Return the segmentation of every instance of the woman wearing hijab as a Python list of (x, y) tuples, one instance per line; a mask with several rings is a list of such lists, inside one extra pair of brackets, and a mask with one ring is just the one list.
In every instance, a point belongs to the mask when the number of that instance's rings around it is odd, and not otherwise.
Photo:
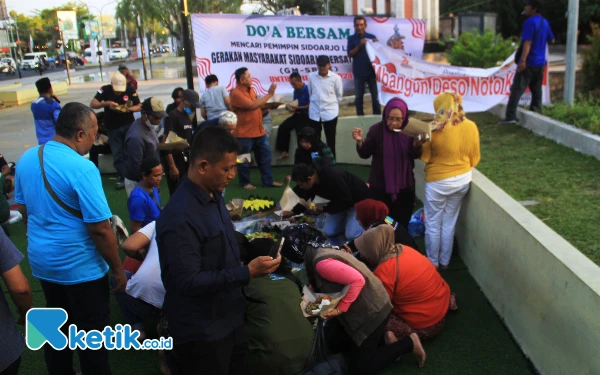
[(385, 346), (379, 346), (385, 334), (388, 321), (392, 308), (389, 297), (382, 283), (364, 264), (348, 253), (335, 249), (308, 246), (304, 256), (304, 261), (308, 276), (312, 286), (317, 292), (326, 293), (333, 293), (341, 291), (348, 284), (349, 289), (336, 308), (325, 314), (326, 319), (336, 317), (346, 333), (350, 337), (351, 345), (348, 355), (349, 360), (348, 367), (351, 374), (374, 374), (388, 366), (399, 357), (412, 352), (418, 360), (420, 367), (424, 366), (426, 355), (417, 335), (413, 334), (406, 336), (399, 340), (390, 337)]
[(423, 340), (432, 338), (439, 334), (444, 326), (446, 314), (450, 310), (457, 310), (455, 299), (451, 294), (449, 287), (428, 259), (412, 248), (395, 243), (393, 230), (390, 226), (382, 225), (367, 231), (360, 237), (355, 240), (355, 245), (362, 257), (368, 265), (375, 268), (374, 274), (382, 283), (391, 300), (393, 307), (393, 312), (386, 327), (386, 339), (391, 340), (404, 338), (412, 334), (416, 334)]
[[(389, 211), (386, 205), (382, 202), (371, 199), (366, 199), (354, 205), (357, 220), (365, 231), (382, 225), (390, 225), (394, 231), (395, 237), (395, 243), (405, 245), (418, 250), (418, 246), (414, 239), (402, 225), (389, 216)], [(357, 251), (354, 239), (347, 244), (353, 253)]]
[(434, 104), (436, 116), (432, 124), (432, 130), (431, 141), (423, 145), (421, 160), (426, 163), (425, 170), (425, 200), (424, 204), (425, 222), (425, 242), (428, 259), (437, 267), (441, 269), (446, 269), (451, 259), (455, 227), (460, 210), (462, 200), (469, 188), (472, 176), (472, 170), (480, 161), (480, 142), (478, 129), (476, 124), (465, 117), (461, 96), (453, 93), (446, 92), (436, 97)]
[(371, 126), (364, 140), (360, 128), (353, 129), (352, 134), (357, 143), (357, 151), (359, 156), (364, 159), (372, 157), (370, 173), (368, 181), (377, 198), (385, 203), (389, 209), (390, 216), (396, 220), (407, 229), (414, 207), (415, 199), (415, 182), (413, 173), (414, 159), (419, 158), (421, 154), (421, 148), (419, 143), (409, 136), (405, 135), (400, 131), (409, 123), (408, 105), (401, 98), (392, 98), (384, 108), (382, 121)]
[(336, 164), (334, 155), (330, 148), (323, 142), (317, 138), (316, 131), (311, 127), (303, 127), (298, 133), (298, 147), (295, 152), (294, 159), (294, 165), (302, 163), (308, 165), (314, 165), (318, 171), (324, 167), (333, 166)]

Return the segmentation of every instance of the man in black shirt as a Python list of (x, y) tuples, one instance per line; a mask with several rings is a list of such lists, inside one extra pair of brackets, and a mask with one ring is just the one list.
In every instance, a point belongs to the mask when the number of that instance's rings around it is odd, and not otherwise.
[[(177, 107), (170, 112), (164, 122), (164, 134), (161, 143), (165, 143), (168, 136), (169, 132), (173, 131), (179, 137), (187, 140), (188, 144), (192, 143), (193, 130), (192, 119), (190, 116), (200, 104), (199, 101), (199, 96), (195, 91), (187, 89), (183, 91), (182, 98)], [(188, 165), (189, 150), (177, 151), (167, 152), (165, 156), (166, 163), (163, 166), (166, 175), (170, 196), (174, 193), (179, 181), (187, 171)]]
[[(308, 200), (313, 200), (317, 196), (329, 200), (322, 210), (328, 214), (325, 219), (324, 232), (333, 244), (341, 244), (337, 236), (344, 235), (347, 240), (352, 240), (362, 234), (363, 230), (356, 218), (354, 204), (370, 197), (369, 188), (363, 180), (339, 167), (332, 166), (323, 168), (317, 171), (312, 165), (296, 164), (292, 172), (292, 178), (298, 185), (294, 190), (299, 197)], [(294, 208), (294, 213), (300, 213), (305, 208), (299, 205)], [(287, 211), (284, 216), (292, 216)]]
[(242, 289), (252, 278), (264, 276), (275, 271), (280, 264), (281, 256), (274, 259), (268, 256), (262, 256), (255, 259), (246, 266), (242, 264), (233, 226), (221, 193), (235, 177), (239, 144), (235, 137), (226, 130), (218, 127), (208, 127), (197, 134), (191, 147), (190, 164), (188, 172), (162, 212), (156, 224), (156, 233), (162, 280), (166, 291), (163, 307), (174, 343), (174, 358), (178, 369), (171, 369), (174, 374), (248, 375), (248, 339), (244, 323), (245, 299)]
[(125, 162), (125, 137), (130, 125), (135, 121), (133, 113), (141, 111), (141, 106), (139, 98), (136, 91), (128, 85), (126, 79), (121, 73), (116, 73), (111, 80), (111, 85), (106, 85), (100, 88), (90, 103), (90, 107), (94, 109), (99, 109), (104, 108), (105, 116), (104, 120), (106, 128), (108, 132), (109, 142), (114, 160), (114, 166), (120, 176), (120, 180), (116, 187), (119, 190), (124, 188)]

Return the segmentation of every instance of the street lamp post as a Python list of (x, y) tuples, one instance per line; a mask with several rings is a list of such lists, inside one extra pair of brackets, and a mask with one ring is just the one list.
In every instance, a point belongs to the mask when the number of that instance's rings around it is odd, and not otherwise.
[(21, 80), (22, 76), (18, 62), (16, 47), (13, 51), (12, 43), (15, 43), (14, 36), (12, 32), (12, 27), (10, 30), (9, 36), (11, 45), (10, 49), (12, 57), (13, 55), (14, 57), (15, 67)]
[(142, 60), (144, 75), (144, 80), (148, 81), (147, 71), (145, 61), (145, 56), (144, 49), (145, 51), (144, 44), (144, 38), (142, 33), (141, 24), (141, 19), (139, 11), (137, 14), (137, 21), (138, 33), (140, 37), (141, 48), (142, 56)]

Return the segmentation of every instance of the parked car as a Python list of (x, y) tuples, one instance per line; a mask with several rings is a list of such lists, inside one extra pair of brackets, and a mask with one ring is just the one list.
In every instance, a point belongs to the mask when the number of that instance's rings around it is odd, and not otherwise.
[(124, 59), (128, 58), (129, 54), (126, 48), (114, 48), (109, 50), (109, 59), (112, 60)]
[(39, 59), (42, 57), (46, 58), (47, 54), (44, 52), (36, 52), (32, 53), (29, 53), (24, 55), (23, 60), (21, 63), (21, 69), (25, 70), (28, 69), (35, 69), (37, 64), (39, 63)]

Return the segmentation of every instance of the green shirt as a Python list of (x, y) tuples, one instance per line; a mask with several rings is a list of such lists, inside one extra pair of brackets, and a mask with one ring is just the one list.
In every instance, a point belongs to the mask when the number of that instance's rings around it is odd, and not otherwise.
[(246, 306), (245, 322), (249, 339), (249, 368), (251, 374), (287, 375), (300, 373), (304, 368), (305, 363), (312, 347), (313, 337), (313, 329), (309, 321), (304, 317), (300, 308), (301, 296), (296, 284), (289, 279), (285, 278), (275, 280), (267, 276), (260, 278), (252, 279), (244, 291), (250, 299)]

